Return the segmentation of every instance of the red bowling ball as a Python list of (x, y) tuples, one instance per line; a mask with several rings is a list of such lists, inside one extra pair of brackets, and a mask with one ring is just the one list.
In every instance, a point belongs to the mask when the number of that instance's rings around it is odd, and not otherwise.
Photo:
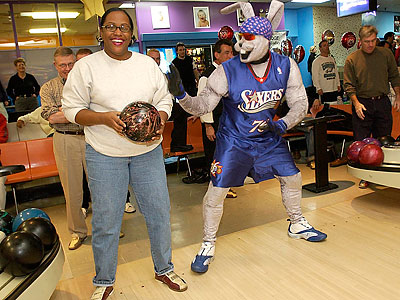
[(384, 154), (381, 148), (378, 146), (374, 144), (367, 144), (360, 150), (359, 157), (359, 162), (362, 164), (366, 165), (377, 166), (381, 165), (384, 159)]
[(360, 151), (366, 144), (365, 142), (361, 141), (356, 141), (352, 143), (348, 149), (347, 153), (347, 157), (349, 161), (355, 163), (359, 162), (359, 155)]

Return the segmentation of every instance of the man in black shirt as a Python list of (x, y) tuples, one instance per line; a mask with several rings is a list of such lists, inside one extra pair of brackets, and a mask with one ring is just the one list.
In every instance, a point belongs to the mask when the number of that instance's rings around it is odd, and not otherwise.
[[(185, 90), (190, 96), (196, 96), (197, 92), (197, 83), (199, 79), (199, 74), (195, 66), (191, 57), (186, 55), (186, 49), (184, 43), (177, 43), (176, 47), (177, 57), (172, 62), (178, 70)], [(192, 145), (187, 145), (187, 119), (189, 114), (184, 111), (179, 104), (174, 101), (170, 120), (174, 120), (174, 127), (171, 134), (171, 152), (179, 152), (189, 151), (193, 149)]]
[(37, 95), (39, 95), (40, 87), (33, 75), (26, 73), (26, 69), (25, 60), (22, 58), (17, 58), (14, 62), (15, 68), (16, 66), (17, 73), (10, 78), (7, 89), (7, 94), (13, 99), (15, 106), (16, 111), (32, 111), (38, 107)]
[(197, 83), (200, 77), (196, 67), (193, 63), (193, 59), (189, 56), (186, 55), (186, 49), (184, 43), (177, 43), (176, 48), (177, 56), (172, 62), (178, 70), (181, 77), (183, 86), (186, 92), (191, 96), (196, 96), (197, 92)]

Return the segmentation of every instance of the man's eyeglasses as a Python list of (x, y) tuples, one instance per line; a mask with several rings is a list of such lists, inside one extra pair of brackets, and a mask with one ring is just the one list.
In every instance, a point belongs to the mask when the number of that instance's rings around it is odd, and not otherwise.
[(242, 36), (245, 40), (251, 41), (249, 40), (253, 40), (255, 39), (255, 35), (251, 33), (239, 33), (239, 37), (241, 40)]
[(70, 62), (72, 63), (64, 64), (59, 64), (58, 67), (62, 69), (66, 69), (67, 67), (71, 69), (74, 65), (74, 62)]
[(113, 24), (108, 24), (110, 25), (105, 25), (101, 27), (104, 28), (108, 31), (111, 32), (115, 32), (118, 28), (121, 32), (126, 33), (131, 31), (131, 27), (125, 24), (120, 25), (122, 26), (117, 26)]

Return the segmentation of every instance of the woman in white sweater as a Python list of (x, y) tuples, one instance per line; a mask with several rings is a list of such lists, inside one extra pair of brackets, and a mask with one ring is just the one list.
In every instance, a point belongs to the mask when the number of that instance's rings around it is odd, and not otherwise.
[[(150, 239), (152, 256), (155, 270), (155, 278), (167, 284), (169, 288), (178, 291), (186, 290), (187, 285), (173, 270), (171, 259), (170, 206), (160, 137), (171, 111), (172, 103), (165, 78), (156, 64), (150, 57), (129, 51), (128, 46), (132, 43), (133, 23), (126, 11), (113, 7), (105, 13), (101, 20), (101, 35), (104, 45), (104, 50), (85, 57), (76, 63), (69, 75), (63, 91), (63, 111), (68, 120), (85, 126), (86, 154), (89, 182), (92, 198), (93, 215), (92, 222), (92, 246), (95, 260), (96, 274), (92, 282), (97, 287), (91, 299), (106, 299), (113, 289), (117, 264), (119, 234), (129, 183), (133, 187), (139, 208), (145, 218)], [(156, 107), (162, 119), (162, 127), (158, 132), (158, 136), (148, 143), (134, 143), (122, 135), (124, 124), (119, 118), (120, 111), (128, 104), (135, 101), (142, 101), (150, 103)]]

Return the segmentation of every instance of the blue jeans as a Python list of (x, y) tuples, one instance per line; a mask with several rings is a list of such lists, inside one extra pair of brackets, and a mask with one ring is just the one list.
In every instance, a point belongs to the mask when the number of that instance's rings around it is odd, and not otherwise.
[(139, 208), (145, 219), (150, 240), (152, 257), (156, 274), (162, 275), (174, 269), (171, 258), (170, 204), (161, 145), (149, 152), (141, 155), (129, 157), (113, 157), (104, 155), (94, 150), (91, 146), (86, 144), (86, 156), (89, 184), (92, 200), (92, 247), (94, 256), (96, 275), (93, 280), (95, 286), (111, 286), (115, 281), (118, 252), (119, 236), (129, 183), (132, 186)]

